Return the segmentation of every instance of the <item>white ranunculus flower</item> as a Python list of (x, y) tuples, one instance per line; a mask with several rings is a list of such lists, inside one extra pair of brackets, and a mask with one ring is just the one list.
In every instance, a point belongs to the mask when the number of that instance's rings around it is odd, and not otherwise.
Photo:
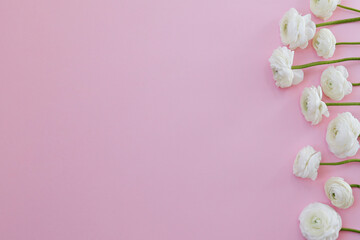
[(300, 225), (300, 229), (304, 237), (308, 240), (336, 240), (342, 227), (342, 221), (340, 216), (334, 209), (327, 205), (320, 203), (316, 202), (311, 204), (304, 208), (299, 217)]
[(322, 115), (328, 117), (329, 115), (328, 109), (326, 105), (322, 100), (322, 91), (320, 86), (316, 87), (312, 87), (308, 88), (304, 88), (300, 101), (300, 105), (301, 107), (302, 113), (307, 121), (312, 122), (312, 125), (315, 125), (319, 123), (322, 119)]
[(277, 86), (283, 88), (289, 87), (295, 85), (299, 83), (303, 80), (304, 74), (302, 70), (293, 70), (291, 69), (293, 62), (294, 52), (285, 47), (280, 47), (275, 49), (272, 55), (269, 60), (273, 72), (273, 76)]
[(302, 149), (298, 153), (294, 162), (293, 169), (293, 174), (298, 177), (305, 178), (309, 178), (313, 180), (317, 178), (318, 173), (318, 169), (321, 161), (321, 152), (319, 152), (315, 151), (313, 147), (309, 146), (307, 146)]
[(329, 179), (328, 179), (325, 185), (325, 192), (327, 196), (333, 205), (339, 208), (345, 209), (348, 208), (353, 205), (354, 199), (352, 189), (350, 185), (346, 182), (345, 182), (343, 178), (337, 177), (333, 177)]
[(328, 144), (330, 151), (336, 155), (337, 157), (342, 158), (354, 156), (357, 152), (360, 146), (358, 140), (360, 132), (360, 122), (355, 118), (353, 116), (350, 112), (346, 112), (340, 114), (330, 122), (327, 129), (326, 140)]
[(352, 85), (347, 79), (349, 75), (347, 69), (343, 66), (338, 66), (336, 67), (330, 66), (322, 73), (321, 80), (321, 86), (323, 91), (325, 95), (334, 100), (339, 101), (343, 99), (345, 95), (351, 94), (352, 90)]
[(329, 58), (333, 56), (336, 48), (336, 39), (332, 32), (328, 29), (324, 28), (318, 31), (315, 35), (313, 39), (313, 46), (316, 51), (318, 56), (326, 58)]
[(332, 16), (333, 12), (336, 8), (339, 3), (340, 5), (340, 0), (310, 0), (310, 8), (314, 15), (325, 20), (326, 20)]
[(309, 14), (302, 16), (298, 13), (296, 9), (292, 8), (283, 16), (280, 22), (280, 31), (281, 39), (284, 45), (289, 45), (289, 48), (294, 50), (298, 47), (303, 49), (307, 47), (308, 41), (312, 39), (315, 35), (316, 27), (315, 23), (311, 19), (311, 15)]

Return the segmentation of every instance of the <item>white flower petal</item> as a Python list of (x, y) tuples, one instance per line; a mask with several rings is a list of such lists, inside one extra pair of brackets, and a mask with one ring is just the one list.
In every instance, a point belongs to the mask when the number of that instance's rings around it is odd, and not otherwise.
[(328, 29), (324, 28), (321, 28), (316, 34), (313, 39), (313, 46), (317, 53), (317, 55), (325, 58), (329, 58), (333, 56), (336, 48), (336, 39), (332, 32)]
[(270, 65), (272, 69), (273, 73), (273, 77), (277, 86), (283, 88), (289, 87), (302, 81), (303, 77), (303, 73), (297, 70), (292, 70), (291, 68), (293, 63), (294, 53), (294, 52), (285, 47), (280, 47), (276, 49), (275, 49), (272, 55), (269, 59)]
[(360, 146), (358, 140), (360, 133), (360, 122), (355, 118), (354, 118), (350, 112), (346, 112), (340, 114), (330, 122), (327, 129), (326, 139), (330, 151), (340, 158), (350, 157), (354, 156), (357, 152)]
[(326, 20), (332, 16), (333, 12), (336, 8), (339, 3), (340, 5), (340, 0), (310, 0), (310, 8), (314, 15), (325, 20)]
[(343, 178), (337, 177), (331, 177), (326, 183), (324, 188), (327, 196), (333, 205), (339, 208), (345, 209), (348, 208), (353, 205), (354, 199), (352, 189), (350, 185), (346, 182), (345, 182)]
[(299, 217), (300, 225), (300, 229), (304, 237), (309, 240), (335, 240), (339, 237), (339, 232), (342, 226), (342, 221), (340, 216), (334, 209), (327, 205), (320, 203), (313, 203), (305, 207), (301, 213)]
[(303, 49), (307, 47), (308, 41), (312, 39), (315, 35), (316, 27), (315, 23), (311, 19), (311, 15), (309, 14), (302, 16), (298, 13), (296, 9), (292, 8), (283, 16), (280, 22), (280, 34), (283, 44), (289, 45), (289, 48), (293, 50), (299, 47)]
[(351, 94), (352, 90), (352, 85), (348, 80), (347, 82), (348, 73), (345, 67), (341, 66), (336, 67), (330, 66), (322, 73), (321, 80), (321, 86), (326, 96), (336, 101), (339, 101), (343, 99), (345, 95)]
[(322, 100), (322, 95), (321, 86), (317, 87), (317, 88), (313, 86), (313, 87), (308, 88), (304, 88), (300, 101), (301, 110), (306, 120), (310, 122), (314, 125), (318, 124), (322, 119), (322, 115), (328, 117), (329, 115), (328, 109), (326, 105)]
[(317, 178), (318, 173), (318, 169), (321, 161), (321, 152), (316, 152), (313, 147), (309, 146), (307, 146), (302, 149), (298, 153), (294, 162), (293, 169), (293, 174), (298, 177), (305, 178), (309, 178), (313, 180)]
[(299, 69), (300, 70), (293, 70), (294, 76), (293, 81), (293, 85), (296, 85), (303, 81), (304, 75), (304, 74), (303, 70)]

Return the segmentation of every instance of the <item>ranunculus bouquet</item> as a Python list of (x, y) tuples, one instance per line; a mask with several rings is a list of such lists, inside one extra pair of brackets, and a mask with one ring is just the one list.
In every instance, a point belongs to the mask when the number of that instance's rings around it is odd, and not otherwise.
[[(360, 21), (360, 17), (331, 21), (315, 24), (311, 19), (311, 14), (301, 15), (296, 9), (292, 8), (280, 19), (280, 37), (284, 46), (276, 48), (269, 60), (276, 86), (286, 88), (301, 83), (304, 78), (304, 69), (312, 67), (351, 61), (359, 61), (360, 57), (347, 57), (334, 60), (324, 60), (297, 65), (293, 65), (295, 54), (294, 50), (298, 48), (304, 49), (312, 39), (312, 46), (319, 57), (330, 58), (334, 55), (337, 46), (344, 45), (360, 45), (360, 42), (337, 42), (336, 38), (330, 29), (321, 27)], [(305, 87), (300, 97), (300, 108), (305, 120), (314, 125), (319, 124), (324, 116), (329, 117), (329, 106), (345, 106), (360, 105), (360, 102), (323, 102), (323, 94), (335, 101), (341, 101), (346, 95), (351, 94), (353, 87), (360, 86), (360, 83), (353, 83), (348, 81), (349, 73), (345, 66), (328, 66), (322, 73), (319, 86)], [(305, 207), (299, 217), (301, 234), (308, 240), (334, 240), (338, 238), (340, 231), (348, 231), (360, 233), (360, 230), (342, 227), (342, 220), (339, 214), (331, 207), (325, 204), (315, 202)], [(331, 120), (327, 128), (326, 139), (329, 149), (336, 157), (341, 158), (353, 157), (358, 151), (360, 147), (358, 139), (360, 135), (360, 121), (349, 112), (344, 112)], [(320, 166), (336, 166), (351, 163), (360, 163), (360, 159), (350, 159), (332, 162), (321, 162), (322, 158), (321, 152), (317, 151), (311, 146), (306, 146), (299, 151), (293, 164), (293, 174), (298, 177), (316, 180)], [(350, 184), (340, 177), (331, 177), (324, 185), (325, 194), (333, 206), (343, 209), (351, 207), (354, 202), (353, 188), (360, 188), (360, 184)], [(329, 19), (337, 7), (360, 13), (360, 10), (340, 4), (340, 0), (310, 0), (310, 9), (314, 15), (324, 20)]]

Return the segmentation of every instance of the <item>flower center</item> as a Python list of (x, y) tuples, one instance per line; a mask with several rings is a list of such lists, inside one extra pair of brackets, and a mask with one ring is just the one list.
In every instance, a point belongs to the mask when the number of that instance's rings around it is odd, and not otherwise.
[(317, 39), (314, 44), (316, 49), (317, 48), (318, 48), (320, 43), (319, 42)]
[(303, 103), (303, 107), (305, 111), (308, 111), (308, 101), (304, 101)]
[(332, 82), (329, 82), (328, 84), (328, 88), (331, 90), (335, 89), (334, 88)]
[(335, 126), (332, 130), (332, 131), (334, 135), (334, 137), (336, 137), (338, 133), (338, 130)]
[(287, 21), (285, 22), (284, 23), (283, 29), (285, 33), (287, 33), (288, 23)]
[(321, 218), (315, 216), (312, 220), (313, 226), (314, 228), (319, 229), (322, 227), (322, 222)]

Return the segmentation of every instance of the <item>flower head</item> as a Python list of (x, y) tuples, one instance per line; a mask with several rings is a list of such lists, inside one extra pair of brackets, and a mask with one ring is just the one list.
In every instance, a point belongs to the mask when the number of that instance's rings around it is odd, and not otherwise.
[(339, 3), (340, 5), (340, 0), (310, 0), (310, 8), (314, 15), (324, 20), (326, 20), (332, 16), (333, 12), (336, 8)]
[(320, 166), (321, 156), (321, 152), (316, 152), (313, 147), (309, 146), (307, 146), (302, 149), (298, 153), (294, 162), (293, 169), (293, 174), (298, 177), (305, 178), (309, 178), (313, 180), (317, 179), (319, 164)]
[(342, 226), (342, 221), (340, 216), (334, 209), (327, 205), (320, 203), (313, 203), (305, 207), (301, 213), (299, 217), (300, 225), (300, 229), (304, 237), (309, 240), (334, 240), (338, 238), (340, 230)]
[(275, 49), (272, 55), (269, 59), (270, 65), (273, 72), (273, 76), (277, 86), (283, 88), (289, 87), (296, 84), (300, 83), (303, 79), (304, 74), (302, 70), (293, 70), (291, 69), (293, 62), (294, 52), (285, 47), (280, 47)]
[(298, 13), (296, 9), (292, 8), (283, 16), (280, 22), (280, 33), (283, 44), (288, 45), (290, 49), (295, 49), (299, 47), (303, 49), (307, 47), (308, 41), (312, 39), (315, 35), (316, 27), (315, 23), (311, 21), (311, 15), (309, 14), (302, 16)]
[(354, 201), (354, 199), (352, 189), (350, 185), (346, 182), (345, 182), (343, 178), (337, 177), (333, 177), (329, 179), (328, 179), (325, 185), (325, 192), (327, 196), (333, 205), (339, 208), (345, 209), (351, 207)]
[(350, 112), (346, 112), (340, 114), (330, 122), (327, 129), (326, 140), (328, 144), (329, 150), (337, 156), (337, 157), (342, 158), (354, 156), (357, 152), (360, 146), (358, 140), (357, 140), (359, 136), (360, 132), (360, 122), (355, 118), (353, 116)]
[(313, 46), (316, 51), (318, 56), (326, 58), (329, 58), (333, 56), (336, 48), (336, 39), (332, 32), (328, 29), (324, 28), (318, 31), (315, 35), (313, 39)]
[(302, 113), (307, 121), (312, 122), (312, 125), (315, 125), (319, 123), (322, 119), (322, 115), (329, 116), (329, 113), (326, 105), (322, 100), (322, 93), (321, 88), (319, 85), (317, 88), (313, 86), (313, 87), (308, 88), (304, 88), (300, 101), (300, 105), (301, 107)]
[(336, 67), (330, 66), (322, 73), (321, 80), (321, 86), (325, 95), (332, 99), (336, 101), (343, 100), (344, 96), (350, 94), (352, 91), (352, 85), (347, 79), (349, 75), (347, 69), (343, 66), (338, 66)]

